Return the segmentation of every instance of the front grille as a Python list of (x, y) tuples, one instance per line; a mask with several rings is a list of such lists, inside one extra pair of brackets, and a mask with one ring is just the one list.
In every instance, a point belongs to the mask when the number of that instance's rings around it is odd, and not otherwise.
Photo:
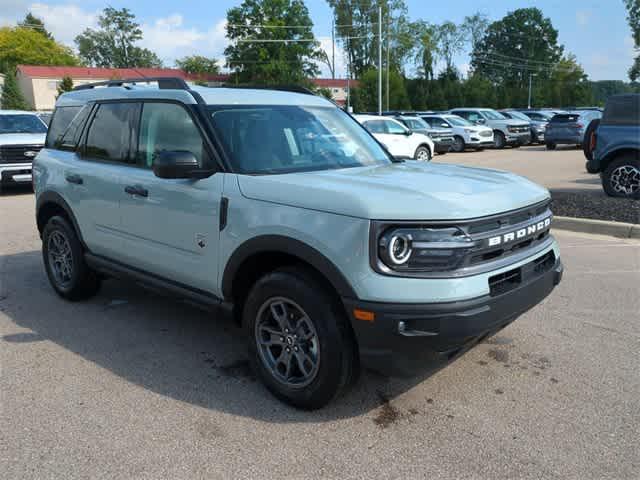
[(490, 296), (498, 296), (506, 293), (518, 287), (522, 282), (534, 277), (539, 276), (549, 271), (555, 264), (556, 258), (553, 250), (538, 258), (522, 266), (491, 277), (489, 279)]
[(0, 147), (0, 163), (31, 163), (39, 151), (43, 148), (42, 145), (5, 145)]
[(508, 131), (512, 133), (525, 133), (529, 132), (529, 127), (527, 126), (508, 126)]
[(489, 137), (493, 136), (493, 132), (491, 131), (484, 130), (479, 133), (480, 138), (481, 137)]

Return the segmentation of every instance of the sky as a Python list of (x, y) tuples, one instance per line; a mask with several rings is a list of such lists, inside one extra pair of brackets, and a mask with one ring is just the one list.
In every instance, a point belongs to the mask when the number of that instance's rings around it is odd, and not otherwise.
[[(240, 5), (242, 0), (175, 1), (171, 0), (138, 0), (134, 2), (87, 0), (41, 0), (37, 2), (26, 0), (0, 0), (0, 25), (15, 25), (29, 10), (41, 18), (57, 40), (74, 47), (73, 38), (87, 27), (94, 27), (99, 12), (108, 5), (117, 8), (127, 7), (135, 14), (144, 34), (142, 45), (156, 52), (167, 66), (173, 66), (174, 59), (193, 54), (200, 54), (220, 58), (227, 43), (225, 36), (225, 21), (227, 9)], [(435, 0), (406, 0), (410, 20), (422, 19), (434, 24), (447, 20), (459, 23), (465, 16), (480, 11), (492, 21), (501, 18), (508, 12), (518, 8), (536, 6), (548, 16), (559, 33), (559, 42), (565, 46), (565, 52), (574, 54), (591, 80), (628, 80), (627, 73), (634, 56), (631, 33), (626, 21), (626, 12), (622, 0), (455, 0), (455, 2)], [(325, 0), (305, 0), (314, 26), (315, 36), (330, 53), (331, 47), (331, 25), (332, 13)], [(468, 69), (469, 57), (467, 52), (456, 57), (457, 67), (464, 73)], [(339, 76), (344, 75), (345, 67), (339, 47), (336, 62)], [(327, 68), (322, 68), (323, 74), (327, 76)]]

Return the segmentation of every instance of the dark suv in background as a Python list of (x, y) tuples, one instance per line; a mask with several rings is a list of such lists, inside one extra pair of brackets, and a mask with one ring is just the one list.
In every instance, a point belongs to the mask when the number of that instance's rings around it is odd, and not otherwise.
[(600, 124), (591, 138), (590, 149), (592, 153), (591, 159), (587, 162), (587, 170), (591, 173), (600, 173), (604, 190), (610, 196), (640, 199), (640, 94), (624, 94), (609, 97)]
[(591, 121), (601, 117), (602, 113), (597, 110), (584, 110), (582, 111), (575, 111), (554, 115), (547, 126), (545, 142), (547, 149), (551, 150), (555, 149), (558, 144), (568, 144), (582, 147), (585, 136), (586, 130)]

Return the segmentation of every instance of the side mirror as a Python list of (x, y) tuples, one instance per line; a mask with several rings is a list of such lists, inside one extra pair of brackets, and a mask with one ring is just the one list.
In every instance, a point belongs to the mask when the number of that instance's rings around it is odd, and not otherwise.
[(486, 124), (486, 120), (482, 118), (478, 119), (474, 122), (478, 125), (482, 125)]
[(198, 171), (200, 167), (194, 153), (187, 151), (162, 151), (154, 158), (153, 167), (154, 174), (159, 178), (170, 179), (182, 179), (195, 177), (194, 173)]
[(406, 136), (410, 136), (414, 133), (413, 132), (411, 129), (407, 129), (404, 134)]

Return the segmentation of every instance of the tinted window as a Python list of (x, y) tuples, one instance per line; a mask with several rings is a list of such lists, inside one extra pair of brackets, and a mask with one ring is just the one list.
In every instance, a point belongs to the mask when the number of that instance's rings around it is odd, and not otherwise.
[(65, 150), (75, 150), (80, 138), (84, 124), (91, 110), (91, 106), (84, 106), (81, 110), (73, 119), (66, 130), (54, 144), (54, 148)]
[(45, 124), (35, 115), (29, 114), (2, 114), (0, 117), (0, 134), (21, 133), (46, 133), (47, 129)]
[(552, 118), (551, 123), (573, 123), (577, 122), (579, 118), (579, 114), (557, 114)]
[(60, 107), (55, 110), (49, 127), (46, 142), (46, 148), (55, 148), (54, 145), (60, 141), (61, 137), (65, 132), (73, 119), (81, 109), (81, 106), (75, 106), (71, 107)]
[(121, 103), (99, 104), (87, 135), (85, 156), (117, 162), (128, 162), (130, 155), (130, 137), (132, 112), (137, 110), (137, 104)]
[(378, 134), (386, 134), (387, 132), (386, 125), (384, 121), (380, 120), (377, 120), (373, 121), (367, 121), (363, 124), (371, 133)]
[(602, 124), (621, 125), (629, 124), (630, 125), (640, 125), (640, 95), (636, 94), (628, 94), (626, 95), (621, 95), (613, 96), (608, 99), (603, 117)]
[(387, 120), (386, 122), (385, 120), (385, 125), (388, 132), (388, 133), (393, 134), (405, 134), (406, 130), (406, 128), (400, 124), (399, 123)]
[(206, 151), (201, 134), (189, 114), (182, 106), (168, 103), (144, 103), (140, 126), (140, 132), (138, 146), (138, 154), (136, 160), (137, 165), (151, 169), (155, 156), (163, 151), (187, 151), (193, 153), (202, 166), (206, 161)]

